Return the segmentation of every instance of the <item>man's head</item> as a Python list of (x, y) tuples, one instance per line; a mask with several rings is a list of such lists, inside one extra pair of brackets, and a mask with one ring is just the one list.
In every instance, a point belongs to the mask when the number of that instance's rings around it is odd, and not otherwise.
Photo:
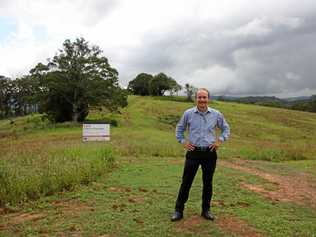
[(209, 91), (207, 89), (203, 88), (199, 88), (196, 92), (195, 97), (197, 106), (200, 111), (206, 111), (208, 106), (208, 102), (210, 97)]

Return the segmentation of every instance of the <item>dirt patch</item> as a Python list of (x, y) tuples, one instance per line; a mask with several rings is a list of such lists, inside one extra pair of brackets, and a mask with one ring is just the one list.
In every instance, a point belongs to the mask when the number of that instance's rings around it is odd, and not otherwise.
[(0, 230), (4, 230), (11, 226), (16, 225), (22, 224), (22, 223), (31, 221), (34, 222), (35, 222), (46, 217), (46, 215), (41, 213), (16, 213), (14, 214), (10, 214), (3, 216), (6, 221), (0, 225)]
[(85, 212), (91, 211), (95, 211), (95, 210), (92, 204), (83, 203), (77, 200), (70, 200), (68, 201), (56, 201), (52, 203), (59, 212), (64, 215), (69, 216), (69, 215), (73, 216), (80, 215), (80, 213)]
[[(85, 203), (80, 202), (77, 200), (69, 199), (71, 200), (58, 200), (51, 203), (55, 208), (59, 214), (67, 216), (75, 216), (79, 215), (83, 212), (87, 212), (88, 211), (90, 212), (95, 210), (92, 205)], [(10, 226), (22, 224), (22, 223), (31, 221), (34, 222), (45, 218), (48, 214), (46, 213), (13, 213), (9, 214), (1, 215), (2, 220), (4, 221), (0, 224), (0, 230), (3, 230), (9, 228)]]
[(254, 185), (245, 183), (241, 183), (242, 187), (261, 194), (266, 197), (273, 200), (278, 201), (282, 201), (293, 202), (298, 204), (302, 204), (310, 206), (316, 209), (316, 188), (313, 184), (310, 176), (304, 173), (297, 174), (296, 176), (284, 176), (273, 174), (268, 173), (248, 166), (252, 164), (248, 161), (236, 159), (232, 161), (234, 162), (220, 160), (220, 164), (222, 166), (235, 169), (251, 174), (258, 176), (276, 185), (277, 185), (278, 190), (268, 190), (258, 185)]
[(202, 217), (201, 217), (197, 215), (194, 215), (177, 223), (176, 230), (178, 232), (184, 232), (182, 231), (189, 232), (193, 232), (199, 227), (203, 220)]
[(84, 236), (79, 232), (72, 232), (70, 233), (59, 233), (58, 232), (57, 237), (79, 237)]
[[(267, 190), (260, 186), (255, 185), (242, 182), (243, 183), (240, 183), (241, 186), (251, 191), (255, 192), (260, 193), (269, 198), (273, 198), (271, 197), (276, 195), (272, 195), (273, 192)], [(284, 201), (291, 201), (288, 199), (281, 199)], [(278, 198), (277, 202), (279, 200)], [(274, 198), (275, 200), (275, 197)]]
[(217, 219), (215, 223), (225, 232), (232, 233), (235, 235), (236, 235), (244, 237), (260, 237), (264, 236), (264, 235), (260, 233), (254, 228), (248, 225), (248, 223), (237, 218), (232, 216), (228, 216), (226, 217), (222, 217)]
[(148, 192), (148, 190), (144, 188), (141, 187), (140, 186), (138, 190), (141, 192)]
[(175, 165), (182, 164), (183, 165), (184, 164), (184, 160), (183, 159), (177, 160), (179, 159), (175, 160), (173, 159), (168, 162), (171, 164), (177, 164)]
[(133, 203), (143, 203), (144, 201), (144, 197), (142, 196), (138, 196), (134, 195), (136, 196), (131, 196), (128, 198), (128, 202)]
[(109, 187), (107, 190), (107, 191), (112, 192), (120, 192), (118, 193), (130, 192), (132, 191), (131, 188), (117, 187)]
[[(84, 212), (91, 212), (95, 211), (92, 203), (84, 203), (74, 199), (67, 200), (56, 200), (51, 203), (59, 214), (60, 214), (64, 217), (62, 218), (81, 215)], [(46, 218), (50, 213), (12, 213), (10, 214), (1, 215), (1, 218), (3, 218), (3, 222), (0, 225), (0, 230), (6, 230), (11, 228), (14, 226), (22, 224), (26, 222), (35, 222), (42, 219)], [(71, 234), (67, 233), (68, 234), (58, 233), (57, 236), (82, 236), (79, 227), (75, 226), (71, 226), (69, 230)], [(40, 236), (48, 236), (44, 229)]]
[(115, 237), (115, 235), (108, 234), (104, 234), (104, 235), (97, 236), (100, 237)]
[(212, 201), (212, 203), (213, 206), (224, 207), (237, 207), (235, 206), (242, 208), (246, 208), (250, 206), (250, 204), (245, 202), (239, 201), (238, 201), (235, 203), (226, 203), (222, 200), (216, 200)]
[(0, 215), (3, 215), (13, 213), (18, 212), (18, 211), (12, 208), (4, 207), (2, 208), (0, 208)]

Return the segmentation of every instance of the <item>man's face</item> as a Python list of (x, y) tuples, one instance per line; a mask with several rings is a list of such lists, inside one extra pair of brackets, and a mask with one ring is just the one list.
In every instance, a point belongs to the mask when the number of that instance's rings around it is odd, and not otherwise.
[(197, 95), (197, 96), (196, 100), (197, 106), (199, 109), (203, 109), (207, 108), (208, 104), (208, 93), (206, 91), (202, 90), (198, 90)]

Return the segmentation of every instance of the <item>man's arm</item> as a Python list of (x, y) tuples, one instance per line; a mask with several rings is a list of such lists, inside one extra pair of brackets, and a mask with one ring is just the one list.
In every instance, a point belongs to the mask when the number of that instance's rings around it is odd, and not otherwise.
[(221, 134), (217, 140), (216, 140), (214, 144), (210, 144), (209, 149), (210, 147), (212, 152), (215, 148), (216, 151), (222, 143), (227, 140), (230, 134), (230, 128), (228, 124), (225, 120), (222, 114), (220, 112), (217, 119), (217, 127), (220, 128), (221, 132)]
[(184, 135), (184, 133), (187, 127), (188, 123), (188, 113), (185, 112), (182, 117), (178, 123), (176, 127), (176, 139), (177, 139), (179, 143), (183, 144), (184, 148), (189, 151), (192, 151), (196, 148), (190, 142), (186, 142)]
[(230, 134), (230, 128), (223, 115), (223, 114), (220, 113), (217, 120), (217, 125), (220, 129), (221, 131), (221, 135), (219, 136), (219, 140), (222, 142), (226, 141), (229, 138)]
[(179, 143), (184, 144), (185, 142), (184, 132), (185, 132), (187, 125), (187, 119), (188, 116), (185, 112), (182, 117), (178, 123), (176, 127), (176, 139), (177, 139)]

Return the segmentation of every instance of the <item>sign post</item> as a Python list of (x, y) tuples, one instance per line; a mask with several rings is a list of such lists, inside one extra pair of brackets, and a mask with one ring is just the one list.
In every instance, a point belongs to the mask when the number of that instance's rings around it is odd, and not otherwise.
[(83, 125), (83, 142), (94, 141), (109, 141), (110, 139), (110, 125), (99, 121), (97, 122), (91, 121), (87, 122), (84, 122)]

